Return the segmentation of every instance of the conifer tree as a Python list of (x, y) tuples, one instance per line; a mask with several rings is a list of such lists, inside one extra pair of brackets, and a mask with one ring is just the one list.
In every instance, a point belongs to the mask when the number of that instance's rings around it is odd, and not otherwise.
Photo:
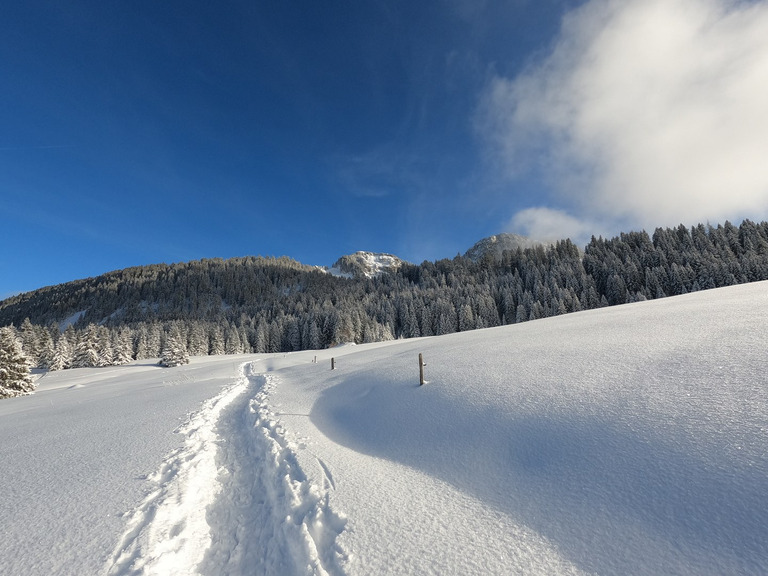
[(36, 366), (39, 364), (40, 346), (40, 336), (38, 328), (32, 324), (27, 316), (22, 323), (19, 332), (19, 337), (21, 341), (21, 345), (25, 355), (32, 366)]
[(55, 354), (55, 343), (53, 333), (58, 333), (58, 328), (54, 327), (50, 329), (40, 328), (40, 345), (37, 366), (41, 368), (49, 369), (53, 361)]
[(111, 336), (112, 362), (115, 365), (121, 365), (126, 364), (132, 361), (133, 345), (130, 328), (124, 327), (120, 329), (112, 331)]
[(233, 326), (229, 326), (226, 331), (225, 340), (225, 354), (239, 354), (243, 352), (243, 347), (239, 331)]
[(72, 348), (69, 340), (66, 334), (61, 334), (56, 341), (54, 352), (50, 365), (48, 366), (49, 370), (53, 371), (66, 369), (71, 367), (72, 359)]
[(97, 326), (94, 331), (95, 337), (97, 357), (98, 356), (96, 367), (104, 367), (118, 364), (115, 360), (114, 355), (114, 351), (112, 347), (112, 339), (109, 330), (104, 326)]
[(21, 346), (12, 327), (0, 328), (0, 398), (5, 398), (31, 394), (34, 390), (34, 384), (30, 371), (30, 363)]
[(217, 326), (212, 326), (209, 335), (209, 348), (208, 355), (221, 355), (225, 354), (224, 338), (221, 327)]
[(198, 322), (194, 322), (188, 332), (188, 351), (191, 356), (202, 356), (207, 355), (209, 350), (208, 339), (203, 326)]
[(81, 335), (75, 348), (72, 364), (74, 368), (91, 367), (101, 366), (101, 359), (99, 355), (97, 341), (96, 326), (91, 323)]
[(161, 353), (160, 361), (160, 365), (166, 367), (173, 367), (189, 363), (189, 357), (186, 345), (186, 339), (178, 328), (174, 326), (166, 336)]
[(262, 318), (258, 321), (255, 333), (254, 352), (259, 353), (263, 353), (267, 352), (268, 342), (268, 328), (265, 321)]
[(149, 358), (151, 357), (148, 344), (148, 330), (145, 323), (141, 323), (135, 331), (134, 346), (134, 358), (138, 360)]

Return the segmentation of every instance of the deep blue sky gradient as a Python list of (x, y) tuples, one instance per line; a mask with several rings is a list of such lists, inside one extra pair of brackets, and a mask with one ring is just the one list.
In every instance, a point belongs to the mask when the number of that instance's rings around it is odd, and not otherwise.
[(0, 297), (135, 265), (249, 255), (287, 255), (308, 264), (331, 265), (339, 256), (359, 250), (390, 252), (415, 262), (455, 256), (483, 237), (503, 231), (514, 211), (541, 202), (546, 192), (535, 180), (520, 179), (512, 189), (488, 178), (473, 120), (481, 91), (493, 73), (512, 77), (553, 42), (564, 12), (579, 2), (565, 0), (481, 2), (443, 0), (375, 2), (350, 1), (94, 1), (48, 2), (29, 0), (7, 3), (0, 11), (0, 242)]

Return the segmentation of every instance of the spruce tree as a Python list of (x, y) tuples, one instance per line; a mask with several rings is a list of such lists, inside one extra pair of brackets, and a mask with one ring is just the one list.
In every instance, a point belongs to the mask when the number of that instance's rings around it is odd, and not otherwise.
[(55, 343), (53, 334), (58, 332), (58, 328), (54, 327), (50, 329), (40, 328), (40, 345), (37, 366), (49, 370), (55, 355)]
[(205, 330), (201, 323), (199, 322), (192, 322), (188, 334), (188, 351), (191, 356), (203, 356), (207, 355), (209, 351), (208, 340)]
[(80, 336), (74, 351), (72, 363), (72, 367), (76, 368), (93, 367), (102, 365), (101, 357), (99, 356), (96, 329), (96, 325), (90, 324)]
[(160, 365), (166, 367), (172, 367), (190, 363), (186, 345), (186, 340), (182, 335), (180, 331), (177, 327), (173, 327), (166, 336), (161, 353)]
[(55, 344), (55, 350), (50, 365), (47, 367), (52, 371), (61, 370), (70, 368), (72, 361), (72, 350), (70, 342), (66, 335), (62, 334), (58, 338)]
[(32, 393), (35, 387), (31, 376), (29, 360), (23, 351), (12, 327), (0, 328), (0, 398), (14, 397)]
[(111, 333), (112, 364), (117, 365), (121, 365), (126, 364), (132, 361), (133, 345), (130, 328), (124, 327)]

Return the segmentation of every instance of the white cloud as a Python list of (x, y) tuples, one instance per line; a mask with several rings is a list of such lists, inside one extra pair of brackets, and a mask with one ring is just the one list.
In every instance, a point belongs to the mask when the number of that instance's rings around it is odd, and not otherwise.
[(536, 207), (523, 210), (516, 213), (506, 228), (510, 231), (522, 234), (538, 241), (553, 241), (566, 238), (577, 239), (582, 239), (591, 233), (590, 225), (562, 211), (541, 207)]
[[(768, 218), (768, 2), (717, 0), (592, 0), (564, 18), (560, 34), (550, 53), (513, 80), (495, 76), (488, 86), (478, 114), (478, 125), (506, 176), (514, 177), (533, 170), (557, 191), (557, 198), (577, 219), (633, 227), (649, 227), (749, 217), (755, 219)], [(519, 217), (535, 228), (549, 212), (526, 211)]]

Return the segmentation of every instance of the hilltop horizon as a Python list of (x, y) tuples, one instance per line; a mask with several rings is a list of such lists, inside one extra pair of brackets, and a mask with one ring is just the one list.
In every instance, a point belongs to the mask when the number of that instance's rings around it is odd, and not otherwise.
[(763, 64), (768, 56), (768, 0), (560, 0), (548, 2), (442, 0), (367, 2), (216, 3), (200, 0), (170, 0), (143, 5), (77, 0), (53, 6), (43, 0), (10, 3), (0, 22), (0, 51), (11, 82), (2, 94), (0, 157), (0, 298), (132, 266), (256, 253), (289, 256), (303, 263), (329, 266), (339, 257), (362, 249), (420, 263), (461, 254), (482, 237), (513, 232), (540, 241), (567, 237), (581, 247), (593, 236), (612, 237), (621, 232), (715, 221), (768, 220), (767, 117), (761, 97), (767, 87)]

